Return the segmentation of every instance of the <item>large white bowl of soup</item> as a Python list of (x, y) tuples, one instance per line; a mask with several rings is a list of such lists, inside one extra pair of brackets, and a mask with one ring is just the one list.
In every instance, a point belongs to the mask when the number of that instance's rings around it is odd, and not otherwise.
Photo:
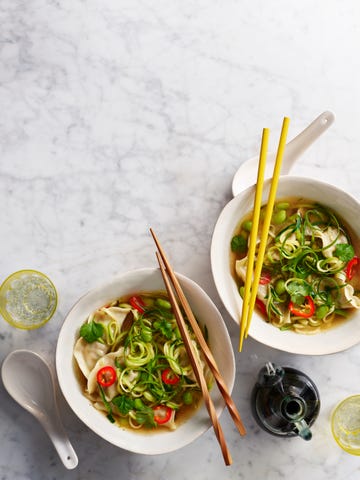
[[(254, 310), (248, 334), (254, 339), (268, 346), (292, 353), (316, 355), (327, 354), (344, 350), (360, 342), (360, 222), (359, 218), (360, 204), (355, 198), (335, 186), (315, 180), (301, 177), (282, 176), (279, 182)], [(235, 322), (240, 323), (245, 285), (249, 244), (249, 233), (252, 227), (252, 215), (255, 191), (254, 185), (233, 198), (225, 207), (219, 217), (214, 230), (211, 248), (211, 262), (213, 277), (219, 294), (225, 307)], [(268, 180), (264, 185), (259, 227), (260, 238), (270, 185)], [(257, 261), (258, 243), (254, 254)]]
[[(65, 319), (58, 338), (56, 353), (56, 366), (60, 387), (68, 403), (75, 413), (87, 426), (101, 437), (115, 445), (129, 451), (145, 454), (158, 454), (172, 451), (187, 445), (205, 432), (211, 424), (170, 305), (159, 269), (147, 268), (124, 273), (84, 295), (74, 306)], [(180, 274), (176, 274), (211, 350), (230, 392), (234, 386), (235, 370), (234, 356), (227, 329), (219, 312), (209, 297), (195, 282)], [(224, 408), (224, 402), (211, 375), (195, 338), (190, 331), (194, 348), (204, 372), (218, 416)]]

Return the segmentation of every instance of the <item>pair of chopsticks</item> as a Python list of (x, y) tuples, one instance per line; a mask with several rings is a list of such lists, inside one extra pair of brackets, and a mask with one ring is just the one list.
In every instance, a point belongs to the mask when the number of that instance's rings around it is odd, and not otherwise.
[(267, 242), (268, 235), (274, 206), (277, 189), (281, 168), (283, 156), (286, 144), (286, 139), (290, 120), (285, 116), (283, 123), (275, 163), (264, 217), (256, 262), (255, 261), (255, 254), (260, 216), (266, 160), (269, 136), (269, 129), (264, 127), (262, 137), (258, 169), (253, 213), (252, 226), (250, 234), (248, 254), (248, 261), (245, 280), (243, 303), (241, 316), (240, 329), (239, 351), (241, 352), (244, 338), (247, 337), (255, 304)]
[(165, 285), (184, 344), (198, 383), (201, 389), (205, 404), (207, 408), (217, 438), (220, 445), (224, 460), (226, 465), (231, 465), (232, 461), (219, 420), (204, 377), (203, 371), (194, 352), (192, 342), (177, 300), (174, 291), (175, 290), (178, 299), (184, 310), (205, 358), (221, 393), (231, 416), (240, 434), (245, 436), (246, 432), (238, 411), (230, 395), (225, 382), (220, 373), (215, 360), (204, 338), (201, 330), (192, 311), (178, 280), (153, 230), (150, 230), (158, 250), (156, 254)]

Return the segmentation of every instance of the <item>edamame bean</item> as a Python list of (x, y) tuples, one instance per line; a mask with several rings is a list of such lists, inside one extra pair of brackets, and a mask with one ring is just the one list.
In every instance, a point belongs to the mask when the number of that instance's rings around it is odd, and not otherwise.
[(285, 281), (282, 279), (278, 279), (275, 285), (275, 290), (278, 295), (282, 295), (286, 290), (285, 285)]
[(247, 220), (242, 223), (242, 229), (244, 229), (246, 231), (250, 232), (252, 227), (252, 222), (251, 220)]
[(276, 209), (279, 210), (285, 210), (289, 208), (290, 204), (287, 202), (281, 202), (276, 204)]
[(143, 409), (145, 405), (144, 404), (140, 398), (136, 398), (134, 401), (134, 408), (137, 410), (141, 410)]
[(171, 305), (169, 301), (166, 300), (161, 298), (157, 298), (155, 302), (158, 306), (167, 309), (171, 310)]
[(329, 307), (326, 305), (321, 305), (316, 309), (316, 313), (315, 314), (317, 319), (322, 319), (326, 316), (329, 311)]
[(239, 289), (239, 291), (241, 298), (244, 298), (244, 290), (245, 290), (244, 286), (241, 286)]
[(282, 223), (286, 220), (287, 216), (286, 210), (278, 210), (278, 211), (273, 213), (272, 218), (272, 222), (276, 225), (278, 225)]
[(183, 395), (183, 400), (184, 404), (189, 405), (193, 402), (193, 397), (191, 392), (190, 391), (186, 391)]

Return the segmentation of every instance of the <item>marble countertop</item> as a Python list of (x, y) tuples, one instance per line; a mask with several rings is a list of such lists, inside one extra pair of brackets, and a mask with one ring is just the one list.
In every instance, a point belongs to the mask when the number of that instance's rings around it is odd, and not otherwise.
[[(226, 412), (220, 418), (234, 461), (232, 467), (225, 467), (212, 430), (176, 453), (147, 457), (122, 451), (101, 439), (80, 422), (60, 395), (60, 407), (66, 428), (80, 461), (74, 471), (66, 471), (40, 425), (10, 398), (0, 381), (0, 476), (2, 480), (113, 479), (280, 479), (353, 480), (360, 477), (360, 459), (341, 451), (331, 436), (329, 418), (331, 410), (344, 396), (359, 392), (360, 346), (332, 355), (317, 357), (286, 354), (247, 339), (243, 352), (237, 353), (238, 329), (223, 308), (212, 279), (209, 258), (211, 236), (218, 215), (231, 197), (231, 181), (241, 162), (257, 154), (262, 128), (270, 127), (275, 147), (284, 115), (291, 117), (289, 139), (295, 136), (325, 109), (335, 112), (336, 123), (303, 156), (292, 172), (329, 181), (357, 196), (360, 179), (360, 55), (359, 1), (328, 0), (295, 2), (254, 0), (156, 0), (1, 0), (0, 5), (0, 143), (1, 269), (2, 280), (18, 269), (33, 268), (48, 274), (60, 293), (57, 312), (47, 325), (36, 331), (15, 330), (0, 317), (0, 362), (15, 348), (30, 348), (42, 354), (53, 365), (57, 337), (66, 313), (82, 294), (122, 271), (156, 264), (149, 226), (155, 229), (178, 271), (196, 280), (208, 293), (222, 312), (234, 344), (237, 372), (233, 397), (247, 426), (248, 436), (240, 438)], [(267, 361), (292, 366), (309, 374), (319, 388), (322, 404), (310, 443), (297, 438), (283, 440), (269, 435), (257, 427), (250, 411), (250, 392), (260, 367)]]

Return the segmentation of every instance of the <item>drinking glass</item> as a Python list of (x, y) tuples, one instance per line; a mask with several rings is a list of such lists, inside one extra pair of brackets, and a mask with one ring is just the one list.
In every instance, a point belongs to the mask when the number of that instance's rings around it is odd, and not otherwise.
[(42, 273), (35, 270), (21, 270), (10, 275), (2, 284), (0, 288), (0, 312), (4, 319), (10, 324), (15, 327), (23, 329), (33, 329), (38, 328), (46, 323), (54, 315), (57, 305), (57, 293), (55, 287), (49, 278)]
[(331, 415), (331, 427), (334, 438), (341, 448), (347, 452), (354, 455), (360, 455), (360, 395), (354, 395), (346, 398), (337, 405)]

